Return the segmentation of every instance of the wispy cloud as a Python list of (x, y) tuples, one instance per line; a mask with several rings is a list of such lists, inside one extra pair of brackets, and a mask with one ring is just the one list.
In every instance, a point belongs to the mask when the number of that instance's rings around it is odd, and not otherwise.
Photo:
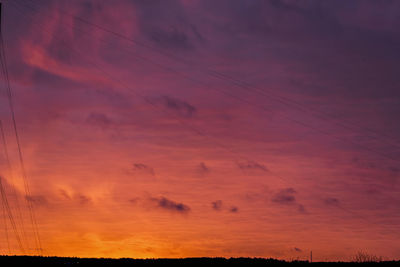
[(204, 176), (210, 173), (210, 168), (203, 162), (202, 162), (197, 166), (196, 170), (197, 174), (201, 176)]
[(79, 194), (75, 196), (75, 199), (80, 203), (78, 204), (83, 205), (89, 203), (91, 200), (91, 198), (87, 196), (82, 194)]
[(30, 196), (25, 196), (26, 200), (34, 204), (35, 205), (40, 206), (44, 206), (48, 205), (48, 201), (46, 197), (42, 195), (32, 195)]
[(255, 170), (268, 171), (268, 168), (264, 165), (254, 161), (249, 161), (245, 162), (237, 162), (237, 165), (240, 169), (245, 170)]
[(86, 123), (87, 123), (98, 126), (104, 128), (109, 127), (113, 122), (106, 114), (97, 112), (91, 112), (86, 119)]
[(133, 163), (133, 171), (138, 172), (146, 173), (151, 175), (154, 176), (155, 174), (154, 169), (151, 167), (142, 163)]
[(291, 188), (284, 188), (272, 195), (271, 201), (278, 204), (283, 205), (293, 206), (297, 207), (297, 210), (299, 213), (306, 214), (308, 213), (306, 209), (303, 204), (299, 203), (298, 202), (295, 196), (297, 192), (295, 189)]
[(324, 201), (323, 201), (325, 205), (330, 206), (339, 206), (340, 204), (340, 203), (339, 199), (331, 197), (324, 199)]
[(164, 47), (171, 48), (188, 49), (192, 48), (191, 44), (190, 44), (188, 35), (183, 31), (175, 27), (171, 29), (160, 29), (162, 28), (154, 29), (149, 35), (151, 40), (158, 44), (159, 45)]
[(239, 210), (240, 209), (236, 206), (232, 206), (224, 208), (224, 205), (222, 200), (218, 200), (211, 202), (211, 206), (213, 210), (219, 211), (226, 210), (228, 212), (233, 213), (237, 213)]
[(295, 197), (296, 191), (292, 188), (285, 188), (287, 189), (282, 189), (278, 192), (273, 195), (271, 201), (279, 204), (290, 205), (296, 203), (296, 199)]
[(170, 110), (183, 117), (188, 118), (192, 117), (197, 113), (197, 109), (192, 105), (187, 102), (173, 97), (167, 96), (161, 96), (160, 101), (164, 107)]
[(58, 192), (61, 197), (65, 200), (72, 201), (78, 203), (79, 205), (83, 205), (87, 204), (91, 202), (91, 198), (88, 196), (84, 194), (76, 192), (72, 193), (68, 193), (66, 190), (60, 189)]
[(307, 214), (308, 213), (305, 207), (303, 206), (305, 205), (299, 204), (298, 205), (298, 209), (299, 213)]
[[(192, 51), (195, 47), (195, 45), (204, 41), (204, 37), (195, 23), (191, 18), (187, 16), (186, 11), (181, 1), (168, 1), (170, 2), (161, 1), (154, 4), (156, 2), (146, 3), (149, 1), (138, 1), (135, 5), (139, 20), (138, 19), (139, 28), (143, 36), (156, 45), (165, 49), (184, 51)], [(171, 12), (176, 15), (172, 16), (171, 17)]]

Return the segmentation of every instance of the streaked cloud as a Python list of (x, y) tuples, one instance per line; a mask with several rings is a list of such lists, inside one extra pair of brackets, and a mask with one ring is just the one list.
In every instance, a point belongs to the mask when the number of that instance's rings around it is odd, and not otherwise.
[(286, 189), (282, 189), (278, 192), (273, 195), (271, 199), (273, 203), (274, 202), (279, 204), (290, 205), (296, 203), (296, 199), (295, 195), (297, 192), (292, 188), (284, 188)]
[(133, 171), (136, 172), (142, 173), (149, 174), (153, 176), (155, 175), (154, 169), (151, 167), (142, 163), (133, 163)]
[(240, 169), (245, 170), (255, 170), (268, 171), (268, 168), (264, 165), (254, 161), (249, 161), (245, 162), (238, 162), (237, 164)]

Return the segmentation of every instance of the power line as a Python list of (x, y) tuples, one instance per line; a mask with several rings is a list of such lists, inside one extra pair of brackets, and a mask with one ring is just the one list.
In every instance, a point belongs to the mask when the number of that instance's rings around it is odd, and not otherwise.
[(3, 218), (4, 228), (6, 239), (9, 256), (11, 254), (11, 250), (10, 246), (8, 230), (6, 214), (7, 210), (6, 212), (6, 207), (4, 202), (2, 198), (2, 204)]
[[(120, 80), (115, 78), (110, 75), (99, 66), (92, 62), (90, 62), (93, 67), (100, 71), (105, 75), (111, 80), (121, 85), (133, 93), (142, 98), (149, 104), (156, 108), (157, 108), (155, 104), (147, 99), (145, 96), (137, 92), (131, 90), (131, 88)], [(180, 123), (194, 132), (201, 136), (206, 137), (210, 137), (210, 135), (208, 135), (189, 125), (185, 122), (179, 118), (175, 116), (178, 122)], [(238, 154), (235, 152), (230, 148), (218, 142), (214, 142), (214, 143), (223, 148), (233, 153), (234, 154)], [(53, 34), (45, 29), (45, 26), (41, 25), (38, 23), (33, 23), (39, 25), (41, 30), (42, 30), (51, 34), (55, 37)], [(283, 178), (283, 177), (276, 174), (270, 170), (267, 171), (274, 176), (284, 180), (287, 180)], [(73, 48), (74, 47), (69, 47), (69, 48), (79, 54), (81, 58), (84, 57), (78, 50)], [(301, 122), (296, 121), (296, 122), (301, 124), (306, 127), (310, 128), (310, 126)], [(141, 57), (137, 56), (143, 60), (149, 60), (144, 57)], [(173, 71), (178, 73), (180, 73), (172, 69), (171, 71)], [(15, 6), (17, 10), (21, 11), (16, 6)], [(163, 66), (161, 64), (157, 63), (159, 66)], [(207, 85), (207, 83), (201, 82), (203, 84)], [(352, 212), (353, 216), (356, 213)], [(67, 45), (63, 44), (64, 46), (68, 47)], [(252, 104), (251, 102), (247, 102), (247, 103)], [(241, 156), (241, 158), (246, 158), (242, 156)], [(23, 12), (20, 13), (24, 14)], [(357, 145), (359, 144), (354, 144)], [(375, 151), (370, 151), (373, 152)]]
[[(96, 69), (100, 71), (111, 80), (121, 85), (128, 90), (138, 96), (142, 98), (149, 104), (157, 110), (157, 106), (146, 98), (145, 96), (135, 91), (133, 91), (130, 87), (120, 80), (113, 77), (109, 74), (97, 64), (89, 60), (89, 63)], [(169, 114), (174, 116), (177, 121), (182, 125), (199, 135), (205, 137), (211, 137), (216, 138), (204, 133), (196, 128), (189, 125), (184, 121), (178, 117), (174, 114)], [(215, 140), (214, 140), (214, 144), (216, 144), (220, 147), (234, 154), (239, 156), (239, 158), (249, 161), (249, 159), (238, 154), (237, 152)], [(84, 58), (86, 56), (81, 53), (74, 47), (70, 47), (63, 42), (61, 42), (62, 45), (74, 51), (78, 54), (80, 58)], [(41, 30), (46, 32), (52, 35), (56, 38), (51, 32), (47, 31), (45, 26), (41, 24), (35, 22), (32, 24), (37, 24)], [(281, 176), (269, 169), (268, 172), (274, 176), (282, 180), (287, 181), (284, 177)], [(21, 12), (17, 7), (15, 8), (23, 14), (25, 13)], [(207, 84), (204, 81), (203, 84)]]
[[(92, 67), (99, 71), (111, 81), (112, 81), (119, 85), (128, 90), (128, 92), (133, 94), (141, 98), (148, 104), (156, 110), (160, 109), (155, 103), (150, 100), (144, 95), (140, 93), (135, 90), (132, 90), (130, 86), (125, 83), (121, 80), (116, 78), (111, 75), (97, 64), (86, 57), (86, 59)], [(171, 112), (164, 110), (163, 112), (169, 115), (174, 117), (178, 122), (178, 123), (200, 136), (205, 138), (209, 137), (213, 137), (214, 141), (214, 144), (216, 144), (220, 147), (229, 152), (236, 155), (243, 160), (250, 160), (240, 155), (229, 147), (217, 141), (215, 137), (211, 136), (192, 126), (188, 124), (177, 115)], [(73, 47), (69, 47), (63, 42), (61, 42), (62, 45), (72, 50), (77, 54), (78, 54), (80, 58), (84, 58), (86, 56), (77, 49)], [(47, 30), (45, 26), (38, 23), (34, 23), (41, 26), (41, 30), (51, 34), (53, 34)], [(171, 71), (175, 71), (172, 68)], [(18, 8), (15, 9), (19, 10)], [(203, 83), (206, 85), (208, 84)]]
[(0, 55), (2, 68), (6, 81), (7, 96), (11, 113), (12, 123), (16, 141), (18, 149), (18, 153), (24, 186), (26, 196), (25, 198), (29, 211), (30, 218), (32, 225), (35, 238), (36, 247), (40, 256), (42, 249), (39, 233), (38, 227), (35, 215), (33, 206), (30, 200), (28, 199), (31, 195), (29, 185), (27, 179), (27, 174), (24, 162), (18, 131), (15, 115), (14, 106), (12, 98), (12, 92), (8, 72), (4, 45), (3, 34), (0, 26), (0, 44), (1, 48)]
[[(265, 90), (246, 82), (230, 76), (221, 72), (212, 70), (205, 68), (199, 70), (209, 75), (222, 80), (233, 82), (234, 85), (245, 90), (249, 90), (267, 97), (269, 98), (273, 98), (285, 106), (290, 106), (301, 111), (310, 113), (317, 118), (325, 119), (329, 119), (333, 121), (333, 123), (345, 129), (352, 130), (362, 130), (374, 134), (374, 136), (368, 135), (364, 132), (363, 134), (372, 139), (379, 140), (378, 134), (379, 135), (392, 139), (393, 137), (382, 132), (377, 133), (373, 130), (364, 126), (360, 126), (353, 122), (348, 121), (344, 118), (342, 122), (336, 121), (332, 116), (332, 115), (324, 111), (318, 110), (312, 107), (307, 106), (297, 101), (278, 94), (272, 90), (267, 88), (268, 93)], [(63, 10), (57, 9), (60, 13), (71, 17), (85, 24), (133, 44), (156, 52), (159, 54), (188, 65), (197, 67), (196, 63), (182, 58), (162, 49), (158, 49), (158, 48), (122, 34), (78, 16), (72, 14)], [(399, 141), (394, 140), (394, 145), (400, 147)], [(32, 0), (28, 0), (33, 4), (36, 5)], [(24, 4), (31, 8), (28, 4)], [(355, 129), (356, 125), (359, 129)], [(393, 140), (389, 144), (393, 144)]]
[[(144, 99), (147, 103), (151, 105), (157, 109), (157, 107), (154, 103), (150, 101), (143, 95), (135, 91), (131, 90), (130, 86), (129, 86), (120, 80), (115, 78), (109, 74), (97, 64), (89, 60), (88, 60), (90, 64), (96, 69), (100, 71), (110, 80), (114, 81), (130, 91), (136, 95)], [(189, 125), (178, 117), (172, 114), (177, 119), (179, 123), (188, 128), (197, 134), (206, 137), (211, 137), (196, 128)], [(35, 25), (40, 26), (40, 30), (41, 30), (50, 34), (55, 38), (57, 38), (52, 32), (48, 31), (44, 25), (31, 20), (32, 24), (37, 24)], [(67, 46), (64, 42), (60, 42), (63, 46), (72, 50), (79, 55), (79, 58), (83, 58), (86, 56), (81, 53), (74, 47)], [(216, 143), (217, 145), (234, 154), (238, 154), (230, 148), (220, 143)], [(15, 6), (15, 8), (23, 14), (24, 14), (20, 9)], [(202, 81), (192, 80), (194, 81), (201, 82), (205, 85), (208, 85)], [(146, 58), (137, 56), (139, 58), (145, 60)], [(168, 68), (171, 72), (176, 70)], [(248, 159), (241, 156), (242, 160), (243, 159), (249, 160)], [(282, 180), (286, 180), (284, 178), (280, 177)], [(163, 65), (159, 65), (160, 67), (164, 67)], [(153, 62), (156, 64), (158, 62)]]
[[(373, 149), (343, 137), (337, 136), (328, 131), (322, 129), (294, 118), (280, 114), (276, 114), (279, 116), (294, 123), (331, 137), (339, 141), (356, 146), (361, 149), (375, 154), (393, 161), (400, 162), (398, 158), (375, 149)], [(271, 111), (271, 109), (259, 104), (239, 97), (231, 93), (219, 88), (214, 89), (205, 82), (191, 77), (181, 72), (150, 59), (132, 52), (130, 51), (136, 57), (157, 66), (158, 67), (181, 76), (191, 81), (204, 85), (206, 89), (216, 90), (236, 100), (253, 106), (264, 111)], [(223, 80), (227, 81), (241, 88), (253, 89), (254, 88), (243, 82), (216, 71), (210, 72), (207, 70), (211, 76), (218, 77)], [(112, 30), (103, 29), (104, 27), (92, 23), (63, 11), (59, 11), (80, 20), (84, 21), (88, 24), (108, 32)], [(287, 106), (291, 104), (285, 103), (286, 99), (281, 97), (277, 98), (278, 102)], [(91, 34), (91, 32), (85, 32), (75, 25), (73, 26), (68, 25), (68, 27), (79, 30), (84, 33)], [(26, 4), (18, 3), (33, 10), (37, 10), (35, 8)], [(126, 40), (134, 41), (135, 40), (125, 36)], [(307, 110), (307, 108), (300, 106), (300, 109)], [(138, 44), (145, 45), (139, 41)], [(152, 46), (145, 46), (150, 49)], [(162, 52), (158, 48), (157, 52)], [(9, 2), (12, 3), (17, 4), (17, 2)], [(99, 38), (100, 41), (105, 41)]]
[[(11, 192), (15, 199), (17, 211), (17, 215), (19, 220), (22, 233), (22, 237), (25, 241), (26, 243), (26, 247), (29, 247), (29, 244), (24, 224), (24, 222), (20, 205), (19, 197), (17, 193), (14, 184), (9, 187), (11, 188)], [(5, 158), (6, 160), (6, 164), (8, 168), (9, 174), (9, 175), (13, 181), (14, 179), (13, 171), (7, 146), (6, 138), (2, 121), (0, 119), (0, 132), (1, 132), (0, 136), (2, 139), (2, 143), (4, 151)]]
[(22, 253), (25, 253), (25, 250), (22, 244), (22, 242), (18, 232), (17, 228), (11, 209), (9, 205), (8, 199), (5, 192), (3, 183), (2, 181), (3, 177), (0, 176), (0, 192), (3, 204), (4, 205), (7, 212), (7, 215), (11, 224), (13, 230), (16, 237), (17, 242)]

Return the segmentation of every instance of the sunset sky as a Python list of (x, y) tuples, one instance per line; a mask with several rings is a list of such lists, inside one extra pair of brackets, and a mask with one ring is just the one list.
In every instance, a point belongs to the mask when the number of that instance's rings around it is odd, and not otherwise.
[[(17, 225), (28, 253), (34, 254), (35, 244), (27, 203), (33, 204), (44, 255), (95, 257), (271, 257), (283, 259), (308, 259), (311, 249), (315, 260), (347, 260), (359, 250), (382, 256), (386, 259), (400, 258), (400, 1), (348, 0), (116, 0), (14, 0), (3, 2), (2, 29), (17, 126), (31, 195), (26, 196), (21, 171), (4, 76), (1, 76), (0, 113), (12, 166), (9, 170), (2, 142), (0, 158), (0, 172)], [(7, 216), (1, 212), (0, 254), (21, 254)], [(10, 250), (4, 240), (8, 234)], [(18, 206), (23, 216), (18, 217)]]

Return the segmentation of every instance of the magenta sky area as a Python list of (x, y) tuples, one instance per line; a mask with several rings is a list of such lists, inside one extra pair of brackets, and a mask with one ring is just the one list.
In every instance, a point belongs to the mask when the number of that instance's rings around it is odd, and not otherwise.
[[(44, 255), (98, 257), (271, 257), (283, 259), (308, 259), (311, 249), (315, 260), (348, 260), (359, 250), (393, 259), (400, 259), (400, 196), (399, 192), (400, 158), (400, 1), (346, 0), (302, 1), (280, 0), (125, 0), (109, 1), (81, 0), (14, 0), (3, 2), (2, 28), (17, 125), (30, 189), (29, 196), (25, 193), (5, 85), (5, 78), (1, 78), (0, 111), (12, 168), (8, 168), (3, 144), (0, 157), (0, 172), (26, 252), (34, 254), (35, 244), (27, 203), (33, 205)], [(2, 214), (1, 238), (9, 237), (10, 251), (2, 241), (1, 253), (21, 254), (8, 218)], [(19, 206), (22, 216), (16, 215)]]

